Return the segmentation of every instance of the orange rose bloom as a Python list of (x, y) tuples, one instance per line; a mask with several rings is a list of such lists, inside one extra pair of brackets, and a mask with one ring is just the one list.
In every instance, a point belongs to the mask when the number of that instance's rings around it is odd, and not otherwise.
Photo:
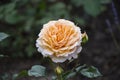
[(82, 34), (80, 28), (76, 26), (73, 22), (63, 19), (60, 19), (56, 21), (50, 21), (46, 24), (43, 25), (43, 29), (40, 31), (38, 39), (36, 41), (36, 46), (38, 47), (38, 51), (41, 52), (44, 57), (49, 57), (53, 60), (52, 61), (57, 63), (60, 62), (65, 62), (63, 61), (74, 59), (78, 57), (78, 52), (79, 54), (82, 48), (81, 46), (82, 38)]

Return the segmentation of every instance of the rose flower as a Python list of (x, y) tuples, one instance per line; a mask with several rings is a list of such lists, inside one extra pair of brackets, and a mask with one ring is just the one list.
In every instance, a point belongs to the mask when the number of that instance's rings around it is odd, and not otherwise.
[(82, 40), (82, 34), (79, 26), (78, 28), (73, 22), (63, 19), (60, 19), (56, 21), (50, 21), (47, 23), (43, 25), (43, 27), (40, 32), (39, 35), (38, 39), (36, 41), (36, 47), (37, 47), (39, 52), (41, 52), (44, 57), (49, 57), (51, 58), (53, 62), (57, 63), (59, 62), (63, 62), (67, 60), (75, 59), (77, 58), (79, 53), (80, 53), (82, 48), (81, 44)]

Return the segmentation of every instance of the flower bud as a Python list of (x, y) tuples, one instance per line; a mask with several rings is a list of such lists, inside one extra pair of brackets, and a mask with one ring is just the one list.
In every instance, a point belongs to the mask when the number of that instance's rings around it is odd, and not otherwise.
[(85, 44), (88, 40), (88, 36), (85, 31), (82, 35), (82, 44)]
[(57, 74), (61, 74), (63, 71), (63, 69), (59, 66), (57, 66), (55, 70), (55, 71)]

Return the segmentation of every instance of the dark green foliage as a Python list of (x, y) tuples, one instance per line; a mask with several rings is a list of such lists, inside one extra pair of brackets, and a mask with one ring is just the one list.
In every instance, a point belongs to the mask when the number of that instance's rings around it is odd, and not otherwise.
[(33, 67), (27, 71), (28, 70), (24, 70), (18, 73), (19, 74), (14, 74), (12, 78), (14, 79), (12, 80), (15, 80), (26, 77), (30, 76), (39, 77), (45, 77), (46, 73), (45, 75), (46, 71), (46, 68), (44, 66), (38, 65), (33, 65), (35, 66), (31, 66)]
[(105, 6), (103, 6), (103, 4), (107, 4), (111, 2), (111, 0), (71, 0), (71, 1), (73, 4), (74, 5), (77, 7), (83, 6), (85, 12), (90, 15), (94, 17), (98, 16), (99, 14), (105, 10)]
[[(16, 56), (22, 57), (27, 56), (25, 57), (30, 57), (37, 52), (35, 45), (38, 33), (40, 32), (40, 28), (41, 29), (43, 24), (46, 23), (51, 20), (56, 20), (62, 18), (72, 20), (77, 24), (81, 25), (85, 25), (87, 23), (86, 18), (78, 13), (83, 9), (84, 9), (83, 14), (89, 16), (93, 16), (95, 17), (102, 13), (101, 12), (105, 10), (105, 5), (101, 5), (110, 3), (111, 0), (72, 0), (67, 4), (66, 4), (67, 2), (65, 1), (63, 2), (59, 0), (58, 1), (54, 0), (11, 0), (11, 2), (9, 2), (0, 6), (0, 21), (2, 26), (0, 30), (3, 32), (6, 32), (11, 35), (9, 39), (4, 41), (1, 44), (0, 42), (1, 48), (2, 50), (7, 52), (1, 52), (4, 54), (7, 54), (14, 57), (18, 57)], [(79, 11), (76, 11), (76, 8), (79, 8)], [(6, 50), (7, 47), (7, 51)]]
[(92, 66), (88, 67), (85, 63), (84, 65), (76, 67), (76, 68), (72, 70), (67, 72), (64, 74), (63, 75), (64, 79), (67, 80), (72, 77), (73, 77), (78, 74), (81, 74), (89, 78), (94, 78), (102, 76), (98, 69), (96, 67)]
[[(76, 67), (75, 67), (71, 70), (64, 73), (62, 75), (63, 80), (69, 80), (71, 78), (75, 77), (77, 75), (83, 74), (82, 75), (87, 77), (88, 78), (94, 78), (102, 76), (98, 69), (96, 67), (92, 66), (87, 66), (85, 63), (84, 65), (80, 65)], [(53, 76), (53, 79), (51, 80), (57, 80), (57, 76)]]
[(0, 32), (0, 41), (1, 41), (6, 38), (8, 37), (8, 35), (4, 33)]
[[(1, 32), (0, 33), (0, 42), (9, 36), (8, 34)], [(8, 57), (0, 53), (0, 58), (4, 57)]]
[(24, 77), (28, 76), (27, 70), (22, 70), (24, 71), (19, 72), (19, 74), (14, 74), (13, 76), (13, 80), (14, 80)]
[(38, 77), (45, 76), (46, 68), (43, 66), (39, 65), (36, 65), (32, 66), (32, 67), (29, 71), (28, 69), (28, 74), (29, 76), (33, 76)]
[(101, 76), (102, 76), (100, 72), (99, 73), (98, 69), (93, 66), (90, 66), (90, 67), (83, 69), (80, 71), (81, 74), (89, 78), (95, 78)]

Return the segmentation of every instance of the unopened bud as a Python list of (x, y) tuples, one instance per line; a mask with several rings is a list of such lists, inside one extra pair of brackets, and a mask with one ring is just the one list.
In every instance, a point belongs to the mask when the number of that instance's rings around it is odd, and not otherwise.
[(56, 67), (55, 71), (57, 74), (61, 74), (63, 71), (63, 69), (59, 66), (57, 67)]
[(88, 36), (85, 31), (82, 35), (82, 44), (85, 44), (88, 40)]

